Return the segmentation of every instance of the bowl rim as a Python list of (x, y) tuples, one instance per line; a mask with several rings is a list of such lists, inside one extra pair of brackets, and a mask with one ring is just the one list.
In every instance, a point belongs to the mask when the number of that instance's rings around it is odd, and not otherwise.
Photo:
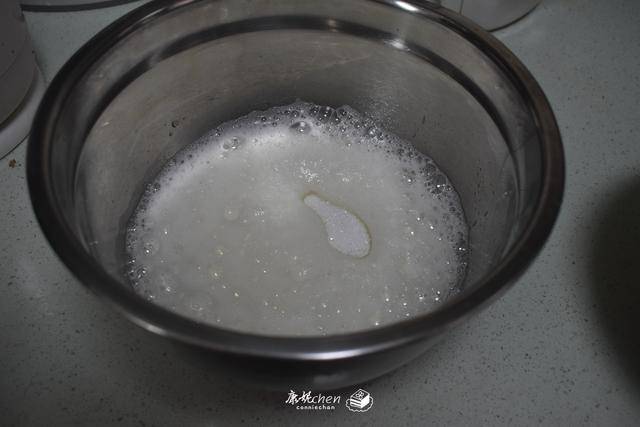
[(552, 110), (541, 88), (527, 69), (501, 42), (469, 20), (456, 13), (429, 2), (382, 0), (359, 0), (384, 5), (422, 18), (435, 20), (460, 34), (484, 52), (508, 74), (537, 120), (541, 146), (542, 179), (538, 202), (530, 220), (518, 240), (491, 274), (483, 278), (464, 296), (454, 298), (437, 310), (371, 330), (324, 336), (278, 336), (260, 335), (225, 329), (202, 323), (172, 312), (146, 300), (126, 289), (100, 266), (76, 237), (57, 204), (50, 178), (50, 155), (52, 138), (58, 117), (67, 97), (78, 79), (93, 61), (126, 36), (150, 21), (173, 10), (191, 5), (201, 0), (157, 0), (145, 4), (121, 17), (94, 36), (69, 59), (50, 84), (36, 114), (27, 150), (27, 180), (33, 208), (41, 228), (54, 251), (77, 279), (130, 320), (148, 331), (189, 344), (229, 354), (288, 360), (309, 360), (318, 361), (350, 358), (404, 346), (432, 337), (457, 324), (469, 314), (495, 299), (519, 277), (543, 246), (555, 223), (563, 196), (565, 173), (561, 136)]

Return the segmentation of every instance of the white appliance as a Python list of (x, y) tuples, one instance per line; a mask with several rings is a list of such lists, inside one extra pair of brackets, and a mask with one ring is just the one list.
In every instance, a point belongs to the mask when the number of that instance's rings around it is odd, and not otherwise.
[(43, 93), (45, 85), (40, 71), (36, 63), (35, 56), (21, 9), (17, 0), (0, 0), (0, 158), (4, 156), (27, 137), (36, 110)]

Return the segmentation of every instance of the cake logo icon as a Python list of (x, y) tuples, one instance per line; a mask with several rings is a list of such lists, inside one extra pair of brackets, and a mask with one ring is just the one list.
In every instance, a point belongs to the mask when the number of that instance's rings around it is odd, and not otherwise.
[(357, 412), (366, 412), (371, 408), (373, 403), (373, 399), (370, 394), (366, 391), (362, 389), (359, 389), (349, 397), (346, 402), (346, 406), (350, 411)]

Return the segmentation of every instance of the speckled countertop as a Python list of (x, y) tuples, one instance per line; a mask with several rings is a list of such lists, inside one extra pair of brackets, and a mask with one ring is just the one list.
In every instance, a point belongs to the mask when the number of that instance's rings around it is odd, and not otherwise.
[[(109, 309), (80, 285), (54, 256), (37, 225), (28, 197), (24, 171), (25, 143), (0, 162), (0, 425), (231, 425), (345, 424), (364, 425), (640, 425), (640, 275), (637, 271), (640, 237), (640, 1), (543, 0), (541, 6), (521, 21), (497, 34), (530, 69), (550, 98), (564, 138), (568, 171), (565, 200), (555, 231), (536, 262), (506, 296), (454, 332), (431, 351), (398, 371), (365, 385), (376, 401), (369, 413), (351, 413), (342, 407), (330, 413), (297, 411), (284, 403), (286, 395), (249, 390), (220, 378), (202, 367), (182, 362), (174, 346), (139, 329)], [(27, 14), (27, 22), (47, 82), (83, 41), (136, 4), (85, 12)]]

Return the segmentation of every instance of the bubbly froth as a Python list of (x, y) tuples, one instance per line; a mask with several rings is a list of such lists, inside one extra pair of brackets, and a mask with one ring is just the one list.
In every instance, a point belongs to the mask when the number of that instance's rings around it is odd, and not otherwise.
[(127, 237), (131, 282), (135, 290), (149, 299), (186, 316), (231, 329), (273, 335), (316, 335), (368, 329), (433, 310), (459, 285), (464, 276), (467, 230), (459, 198), (448, 179), (432, 160), (350, 107), (332, 108), (301, 102), (256, 112), (219, 126), (177, 154), (149, 185), (132, 217)]

